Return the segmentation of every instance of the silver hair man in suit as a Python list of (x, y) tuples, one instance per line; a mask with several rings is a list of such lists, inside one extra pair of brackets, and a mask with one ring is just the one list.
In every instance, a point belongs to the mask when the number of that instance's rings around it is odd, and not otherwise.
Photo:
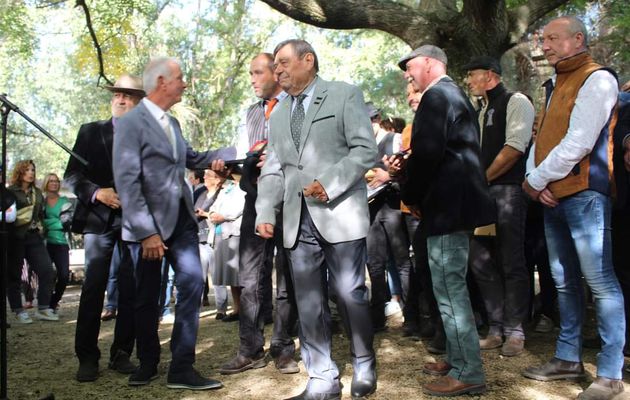
[(136, 314), (137, 350), (140, 366), (130, 377), (129, 384), (135, 386), (145, 385), (157, 377), (157, 367), (160, 356), (160, 344), (158, 335), (159, 301), (162, 257), (166, 258), (175, 271), (178, 288), (178, 305), (171, 340), (172, 360), (168, 371), (167, 387), (198, 390), (219, 388), (223, 385), (215, 380), (202, 377), (193, 367), (198, 326), (198, 313), (204, 283), (199, 255), (196, 217), (193, 210), (192, 197), (185, 182), (185, 169), (206, 168), (212, 163), (213, 170), (223, 169), (223, 159), (234, 158), (235, 148), (203, 152), (195, 152), (184, 139), (178, 121), (166, 112), (179, 101), (186, 86), (179, 63), (171, 58), (158, 58), (148, 62), (143, 77), (147, 97), (133, 110), (120, 119), (115, 131), (113, 155), (114, 177), (123, 208), (122, 237), (128, 244), (135, 268), (136, 288), (135, 310)]
[(259, 181), (259, 193), (256, 204), (258, 233), (265, 238), (273, 237), (277, 211), (283, 203), (284, 247), (290, 250), (291, 269), (299, 315), (302, 359), (309, 374), (309, 380), (305, 390), (290, 400), (327, 400), (341, 398), (338, 369), (331, 357), (331, 334), (328, 287), (336, 301), (350, 339), (354, 373), (351, 390), (352, 398), (360, 398), (374, 392), (376, 388), (375, 357), (367, 291), (365, 284), (366, 238), (369, 227), (369, 218), (366, 189), (363, 176), (372, 165), (377, 149), (361, 91), (356, 87), (340, 82), (328, 82), (318, 77), (318, 60), (313, 48), (304, 40), (289, 40), (279, 44), (274, 51), (275, 72), (280, 85), (289, 96), (282, 100), (271, 117), (268, 152)]

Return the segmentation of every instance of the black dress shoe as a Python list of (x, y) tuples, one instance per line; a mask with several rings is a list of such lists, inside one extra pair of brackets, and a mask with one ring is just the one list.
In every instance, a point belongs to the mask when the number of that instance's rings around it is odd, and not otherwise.
[(98, 376), (98, 362), (89, 361), (85, 361), (80, 363), (79, 368), (76, 375), (77, 382), (91, 382), (96, 380)]
[(285, 400), (341, 400), (341, 393), (323, 393), (309, 392), (305, 390), (305, 391), (298, 395), (293, 397), (287, 398)]
[(122, 374), (131, 374), (135, 372), (138, 367), (130, 361), (130, 356), (125, 352), (119, 349), (111, 359), (108, 365), (108, 368), (116, 371)]
[(218, 311), (215, 317), (216, 320), (223, 320), (225, 318), (226, 314), (219, 312)]
[(130, 375), (128, 383), (131, 386), (141, 386), (149, 384), (153, 380), (155, 380), (158, 376), (157, 370), (157, 366), (146, 366), (141, 365), (134, 373)]
[(354, 372), (351, 387), (351, 395), (353, 400), (357, 400), (362, 399), (374, 393), (376, 389), (377, 385), (376, 373), (374, 367), (371, 370), (358, 373)]
[(231, 313), (223, 317), (222, 322), (230, 322), (239, 321), (239, 314), (237, 313)]
[(167, 379), (167, 387), (173, 389), (207, 390), (212, 389), (218, 389), (224, 386), (220, 381), (203, 377), (199, 372), (194, 369), (180, 373), (175, 373), (169, 372)]

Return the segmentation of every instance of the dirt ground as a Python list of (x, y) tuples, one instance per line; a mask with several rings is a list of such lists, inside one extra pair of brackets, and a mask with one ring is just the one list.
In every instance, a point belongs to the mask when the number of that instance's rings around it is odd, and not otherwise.
[[(171, 325), (161, 325), (162, 361), (159, 368), (160, 377), (147, 386), (139, 388), (127, 386), (127, 377), (107, 369), (107, 356), (113, 333), (114, 321), (102, 323), (100, 347), (104, 356), (101, 360), (101, 375), (94, 383), (78, 383), (74, 378), (78, 364), (73, 351), (74, 334), (80, 287), (74, 286), (68, 288), (61, 305), (61, 322), (48, 322), (36, 321), (30, 325), (18, 325), (14, 322), (8, 331), (9, 399), (41, 399), (52, 393), (57, 400), (76, 399), (179, 399), (183, 400), (204, 399), (280, 399), (301, 393), (308, 378), (300, 361), (301, 373), (292, 375), (283, 375), (277, 372), (271, 362), (264, 368), (229, 376), (220, 376), (217, 371), (220, 365), (236, 354), (238, 343), (238, 326), (236, 322), (226, 323), (214, 320), (214, 310), (207, 308), (202, 310), (197, 350), (196, 368), (203, 373), (224, 382), (224, 389), (198, 392), (166, 389), (166, 369), (170, 358), (169, 345)], [(483, 396), (473, 398), (518, 400), (533, 399), (572, 399), (590, 383), (563, 382), (543, 383), (523, 378), (520, 373), (526, 367), (547, 361), (553, 354), (556, 333), (544, 334), (529, 332), (525, 354), (512, 358), (502, 357), (497, 350), (482, 353), (489, 391)], [(378, 389), (370, 399), (422, 399), (430, 397), (422, 394), (421, 385), (435, 379), (420, 372), (422, 364), (435, 359), (426, 351), (425, 343), (401, 337), (400, 318), (393, 318), (387, 331), (378, 334), (375, 339), (378, 364)], [(343, 387), (343, 399), (350, 399), (350, 383), (352, 374), (347, 339), (342, 335), (335, 335), (334, 340), (334, 355), (341, 372)], [(592, 376), (595, 372), (596, 350), (585, 350), (585, 366)], [(626, 392), (616, 399), (630, 399), (630, 393)], [(272, 326), (266, 326), (266, 334), (268, 339)]]

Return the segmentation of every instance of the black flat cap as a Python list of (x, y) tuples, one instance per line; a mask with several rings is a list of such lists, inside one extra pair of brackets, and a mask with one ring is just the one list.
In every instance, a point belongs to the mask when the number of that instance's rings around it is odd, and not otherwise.
[(489, 56), (479, 56), (471, 59), (463, 68), (467, 71), (478, 69), (489, 70), (501, 75), (502, 71), (500, 63), (497, 59)]

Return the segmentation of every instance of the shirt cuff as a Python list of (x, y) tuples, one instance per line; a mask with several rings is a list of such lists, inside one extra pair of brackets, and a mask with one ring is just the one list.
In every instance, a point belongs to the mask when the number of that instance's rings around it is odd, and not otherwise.
[(542, 191), (547, 186), (547, 182), (544, 181), (539, 175), (537, 170), (533, 170), (528, 174), (527, 179), (528, 182), (531, 187), (537, 191)]
[(93, 193), (91, 199), (91, 203), (94, 204), (97, 202), (97, 199), (96, 199), (98, 191), (101, 189), (99, 188), (100, 189), (96, 189)]

